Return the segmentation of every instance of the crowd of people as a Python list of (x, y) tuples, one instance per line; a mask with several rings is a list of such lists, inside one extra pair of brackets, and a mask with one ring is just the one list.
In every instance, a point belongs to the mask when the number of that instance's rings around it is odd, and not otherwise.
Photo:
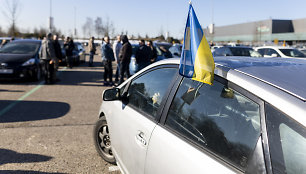
[[(101, 51), (102, 65), (104, 68), (104, 86), (112, 86), (116, 83), (113, 82), (113, 75), (112, 62), (115, 61), (116, 65), (115, 82), (118, 82), (120, 85), (125, 79), (130, 77), (129, 65), (131, 60), (132, 52), (132, 46), (129, 41), (126, 35), (117, 36), (116, 40), (113, 45), (111, 45), (109, 36), (104, 37), (102, 41)], [(137, 66), (137, 71), (138, 71), (152, 63), (156, 61), (157, 53), (156, 49), (153, 45), (152, 41), (148, 41), (147, 46), (144, 40), (140, 40), (138, 49), (136, 51), (135, 55)], [(96, 48), (94, 41), (94, 37), (91, 37), (88, 44), (90, 57), (89, 62), (89, 66), (92, 66), (93, 55), (95, 54)]]
[(74, 44), (73, 40), (69, 37), (66, 37), (64, 43), (65, 57), (62, 54), (62, 50), (60, 44), (58, 40), (58, 36), (56, 35), (52, 35), (52, 33), (48, 33), (44, 39), (43, 39), (41, 48), (39, 53), (40, 59), (44, 61), (45, 69), (44, 77), (45, 79), (45, 83), (48, 84), (52, 84), (60, 80), (56, 77), (56, 73), (58, 69), (59, 61), (60, 63), (64, 57), (66, 60), (66, 63), (68, 68), (72, 68), (73, 64), (72, 57), (72, 52), (74, 48)]

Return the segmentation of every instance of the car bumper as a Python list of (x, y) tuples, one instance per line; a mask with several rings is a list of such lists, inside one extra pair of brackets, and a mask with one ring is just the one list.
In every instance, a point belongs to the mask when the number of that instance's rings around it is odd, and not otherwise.
[(37, 71), (37, 65), (33, 65), (29, 66), (22, 66), (11, 68), (10, 67), (3, 69), (5, 68), (0, 69), (0, 79), (26, 79), (32, 77)]

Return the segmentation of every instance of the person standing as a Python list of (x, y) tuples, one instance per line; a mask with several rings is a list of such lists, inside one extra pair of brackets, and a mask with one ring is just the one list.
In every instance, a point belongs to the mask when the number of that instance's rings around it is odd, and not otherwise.
[(154, 48), (152, 40), (149, 40), (147, 44), (147, 45), (150, 49), (150, 62), (153, 63), (156, 61), (157, 57), (157, 51), (155, 47)]
[(119, 34), (117, 37), (117, 41), (115, 42), (113, 46), (113, 50), (115, 51), (115, 58), (117, 65), (115, 77), (115, 81), (117, 82), (119, 81), (120, 67), (120, 61), (119, 56), (120, 50), (122, 47), (121, 41), (121, 37)]
[(89, 46), (89, 51), (90, 55), (89, 60), (89, 65), (90, 67), (93, 66), (93, 59), (96, 51), (96, 47), (94, 43), (94, 37), (91, 37), (89, 41), (88, 48)]
[(140, 40), (139, 43), (139, 47), (136, 52), (135, 59), (136, 57), (136, 62), (138, 65), (137, 71), (139, 71), (150, 64), (150, 51), (149, 46), (148, 48), (145, 44), (145, 41), (144, 40)]
[[(105, 37), (104, 38), (104, 44), (103, 44), (101, 49), (102, 57), (102, 63), (104, 67), (104, 84), (105, 86), (109, 85), (113, 85), (112, 78), (113, 75), (112, 62), (113, 61), (115, 60), (114, 55), (114, 53), (110, 43), (109, 37), (107, 36)], [(108, 83), (107, 78), (109, 78), (109, 82)]]
[(45, 83), (47, 84), (51, 84), (55, 82), (56, 78), (56, 74), (55, 67), (56, 57), (54, 47), (52, 41), (52, 34), (50, 33), (48, 33), (46, 38), (42, 41), (42, 44), (41, 49), (39, 53), (40, 59), (44, 61), (45, 69)]
[(58, 69), (58, 65), (60, 61), (61, 63), (62, 59), (62, 50), (58, 40), (58, 36), (55, 34), (54, 36), (53, 34), (53, 39), (52, 41), (55, 52), (56, 58), (57, 58), (55, 64), (56, 72)]
[(73, 40), (69, 37), (67, 37), (64, 43), (64, 46), (66, 54), (66, 61), (67, 67), (72, 68), (73, 64), (73, 60), (72, 60), (74, 45)]
[(122, 42), (122, 47), (119, 54), (120, 64), (120, 77), (119, 84), (121, 84), (124, 80), (124, 75), (126, 74), (128, 78), (130, 77), (129, 66), (132, 54), (132, 48), (131, 44), (130, 44), (127, 36), (125, 35), (124, 34), (121, 38)]

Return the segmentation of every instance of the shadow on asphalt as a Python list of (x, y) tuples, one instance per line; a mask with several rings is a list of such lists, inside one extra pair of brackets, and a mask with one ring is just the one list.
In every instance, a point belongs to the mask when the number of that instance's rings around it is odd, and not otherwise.
[(0, 92), (26, 92), (23, 90), (10, 90), (4, 89), (0, 89)]
[(0, 157), (1, 155), (0, 162), (0, 166), (5, 164), (12, 163), (28, 163), (43, 162), (48, 161), (52, 159), (52, 157), (43, 155), (27, 153), (19, 153), (11, 150), (5, 149), (0, 148)]
[(0, 100), (0, 114), (6, 108), (11, 105), (14, 105), (14, 108), (9, 110), (10, 111), (6, 112), (2, 115), (0, 115), (0, 123), (14, 122), (29, 121), (41, 120), (58, 118), (63, 116), (67, 114), (68, 113), (70, 109), (70, 105), (67, 103), (60, 102), (38, 101), (26, 101), (4, 100)]

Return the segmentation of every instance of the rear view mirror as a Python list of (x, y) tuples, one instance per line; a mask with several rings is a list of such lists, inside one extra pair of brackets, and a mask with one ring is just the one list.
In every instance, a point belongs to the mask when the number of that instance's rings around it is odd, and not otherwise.
[(120, 96), (120, 90), (117, 88), (111, 88), (113, 89), (108, 89), (103, 92), (103, 100), (106, 101), (110, 101), (119, 100)]

